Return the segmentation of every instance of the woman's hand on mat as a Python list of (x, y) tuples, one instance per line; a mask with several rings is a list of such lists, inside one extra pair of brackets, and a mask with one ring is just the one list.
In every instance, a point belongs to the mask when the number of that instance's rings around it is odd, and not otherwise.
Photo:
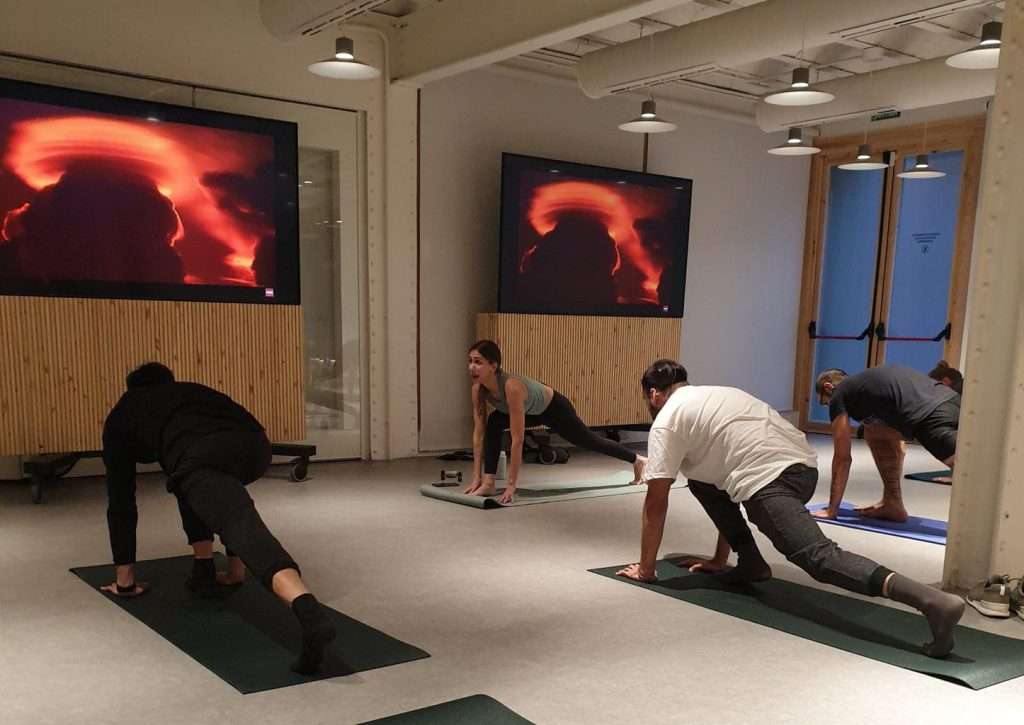
[(827, 509), (822, 509), (811, 512), (811, 516), (816, 518), (823, 519), (835, 519), (837, 515), (837, 511), (831, 510)]
[(657, 580), (656, 572), (652, 571), (649, 573), (643, 572), (639, 563), (635, 563), (628, 566), (618, 571), (616, 575), (643, 582), (653, 582)]
[(694, 573), (702, 572), (709, 573), (718, 573), (724, 571), (728, 568), (727, 562), (698, 556), (688, 556), (680, 559), (675, 562), (676, 566), (688, 569), (689, 572)]
[[(117, 581), (112, 584), (100, 587), (101, 591), (120, 597), (127, 598), (131, 598), (139, 596), (145, 593), (149, 589), (149, 585), (144, 582), (135, 582), (132, 586), (131, 591), (125, 592), (119, 591)], [(123, 585), (127, 587), (129, 585)]]
[(481, 480), (478, 478), (474, 478), (472, 481), (463, 491), (464, 494), (471, 495), (475, 493), (477, 489), (481, 488)]
[(516, 488), (515, 485), (506, 485), (505, 489), (499, 499), (499, 504), (509, 504), (513, 502)]

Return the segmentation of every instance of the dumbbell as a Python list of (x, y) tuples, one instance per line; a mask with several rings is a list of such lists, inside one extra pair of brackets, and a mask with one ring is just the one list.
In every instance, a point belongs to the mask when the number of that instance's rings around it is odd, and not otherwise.
[(463, 479), (461, 471), (447, 470), (442, 469), (440, 473), (438, 484), (444, 486), (453, 486), (458, 484), (456, 483), (461, 483)]

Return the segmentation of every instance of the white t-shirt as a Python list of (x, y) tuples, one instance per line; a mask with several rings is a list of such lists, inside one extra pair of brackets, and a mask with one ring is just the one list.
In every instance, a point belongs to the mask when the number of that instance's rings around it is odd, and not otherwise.
[(727, 387), (686, 385), (676, 390), (656, 417), (649, 434), (647, 463), (644, 472), (643, 480), (674, 479), (680, 471), (685, 477), (713, 485), (727, 493), (732, 501), (738, 503), (746, 500), (776, 479), (788, 466), (800, 463), (816, 469), (818, 459), (803, 434), (765, 403), (741, 390)]

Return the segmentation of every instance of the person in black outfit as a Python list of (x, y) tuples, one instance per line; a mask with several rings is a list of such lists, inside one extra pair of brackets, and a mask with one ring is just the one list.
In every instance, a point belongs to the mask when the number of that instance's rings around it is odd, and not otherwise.
[(883, 498), (878, 504), (856, 509), (861, 516), (904, 522), (909, 517), (902, 501), (901, 482), (906, 440), (916, 439), (934, 456), (950, 468), (954, 467), (961, 396), (951, 388), (915, 370), (897, 365), (884, 365), (851, 375), (840, 369), (824, 370), (816, 379), (816, 389), (821, 403), (829, 405), (834, 451), (830, 500), (827, 508), (813, 514), (823, 518), (835, 518), (847, 484), (851, 461), (851, 418), (864, 424), (865, 437), (883, 482)]
[[(137, 511), (135, 495), (136, 463), (158, 462), (168, 477), (167, 490), (175, 495), (188, 541), (194, 550), (193, 571), (186, 585), (201, 596), (217, 596), (220, 584), (239, 584), (244, 576), (243, 564), (292, 609), (302, 628), (302, 652), (291, 669), (307, 675), (318, 670), (327, 644), (337, 635), (322, 606), (303, 584), (297, 564), (268, 529), (257, 512), (245, 486), (263, 475), (271, 462), (271, 448), (263, 427), (249, 412), (222, 393), (200, 384), (175, 381), (172, 371), (160, 363), (146, 363), (127, 376), (127, 390), (108, 415), (103, 429), (103, 450), (108, 492), (107, 520), (117, 580), (101, 589), (115, 596), (132, 597), (146, 592), (146, 585), (135, 581)], [(228, 549), (229, 571), (216, 573), (212, 549), (215, 532)]]

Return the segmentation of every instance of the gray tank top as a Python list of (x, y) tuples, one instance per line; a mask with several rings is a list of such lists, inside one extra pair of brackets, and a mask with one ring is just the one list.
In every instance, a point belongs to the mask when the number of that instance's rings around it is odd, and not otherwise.
[(497, 410), (508, 415), (509, 411), (505, 387), (506, 381), (510, 378), (519, 380), (526, 386), (527, 396), (524, 402), (524, 411), (526, 415), (539, 415), (544, 412), (549, 402), (546, 398), (545, 385), (531, 378), (499, 371), (498, 376), (498, 397), (493, 396), (487, 388), (482, 388), (489, 403)]

